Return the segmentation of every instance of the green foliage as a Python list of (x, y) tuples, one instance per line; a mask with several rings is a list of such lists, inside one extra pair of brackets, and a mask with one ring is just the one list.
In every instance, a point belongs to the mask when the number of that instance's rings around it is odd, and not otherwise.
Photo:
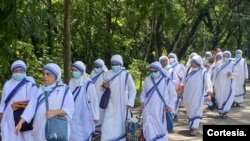
[[(103, 59), (108, 67), (110, 66), (110, 60), (111, 56), (118, 53), (122, 55), (124, 61), (124, 65), (130, 70), (135, 80), (137, 89), (140, 91), (143, 82), (143, 78), (147, 75), (147, 68), (148, 64), (156, 59), (162, 52), (165, 48), (164, 54), (172, 52), (179, 54), (179, 58), (183, 57), (181, 61), (186, 62), (188, 55), (192, 52), (196, 52), (202, 55), (208, 50), (212, 50), (216, 47), (220, 47), (224, 50), (229, 50), (233, 51), (237, 48), (244, 50), (249, 39), (247, 39), (249, 31), (249, 2), (245, 0), (239, 1), (232, 1), (222, 0), (218, 1), (208, 0), (200, 0), (196, 1), (184, 0), (122, 0), (124, 1), (102, 0), (93, 1), (85, 0), (72, 1), (72, 19), (71, 23), (72, 47), (72, 61), (81, 60), (87, 65), (87, 74), (91, 71), (95, 59), (99, 58)], [(58, 64), (63, 68), (63, 25), (64, 1), (59, 0), (47, 1), (38, 1), (34, 0), (24, 1), (1, 0), (0, 5), (0, 65), (0, 89), (2, 84), (11, 77), (10, 68), (13, 61), (18, 59), (22, 59), (27, 63), (28, 69), (28, 74), (34, 76), (38, 84), (42, 84), (40, 72), (44, 64), (50, 62), (54, 62)]]
[(142, 88), (144, 80), (144, 79), (148, 74), (148, 69), (149, 65), (148, 63), (144, 64), (143, 61), (139, 60), (133, 59), (132, 63), (129, 66), (129, 71), (130, 71), (132, 75), (136, 86), (137, 92), (136, 96), (135, 105), (138, 106), (140, 102), (140, 95)]

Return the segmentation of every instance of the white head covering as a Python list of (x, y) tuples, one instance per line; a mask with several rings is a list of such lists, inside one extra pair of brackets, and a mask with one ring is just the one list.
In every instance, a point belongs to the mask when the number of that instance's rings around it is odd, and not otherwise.
[(191, 60), (193, 56), (198, 55), (198, 54), (194, 52), (190, 54), (188, 60), (186, 64), (186, 67), (189, 67), (191, 64)]
[(212, 52), (208, 51), (205, 53), (205, 56), (208, 55), (211, 57), (212, 56)]
[(178, 57), (175, 55), (177, 54), (171, 53), (168, 55), (168, 58), (174, 58), (176, 60), (173, 62), (177, 62), (178, 64)]
[(107, 67), (105, 65), (104, 61), (101, 59), (97, 59), (94, 61), (94, 65), (102, 68), (102, 70), (107, 71)]
[(163, 76), (165, 74), (163, 69), (160, 63), (161, 62), (156, 61), (152, 63), (151, 62), (149, 70), (154, 69), (158, 70)]
[(203, 61), (201, 57), (202, 56), (196, 55), (194, 55), (191, 59), (191, 61), (198, 65), (199, 67), (203, 67)]
[(43, 68), (43, 70), (49, 71), (56, 79), (56, 81), (60, 81), (61, 79), (61, 70), (59, 66), (57, 64), (53, 63), (50, 63), (46, 64)]
[(111, 58), (111, 65), (113, 63), (114, 64), (118, 64), (122, 66), (123, 66), (123, 61), (121, 56), (117, 54), (115, 56), (114, 54)]
[(159, 59), (159, 63), (160, 62), (164, 60), (168, 60), (167, 61), (169, 60), (167, 56), (163, 55), (165, 56), (161, 56)]
[(234, 52), (237, 54), (242, 54), (242, 51), (239, 49)]
[(197, 53), (193, 52), (189, 55), (189, 59), (192, 59), (193, 56), (198, 55)]
[(75, 61), (72, 66), (72, 68), (74, 68), (81, 72), (81, 73), (85, 73), (86, 69), (86, 68), (85, 64), (81, 61)]
[(21, 60), (17, 60), (12, 63), (11, 70), (12, 72), (16, 70), (17, 69), (21, 69), (26, 72), (27, 68), (25, 63)]
[(231, 57), (231, 52), (229, 51), (225, 51), (224, 50), (223, 55), (226, 54), (228, 54), (230, 59)]
[(216, 57), (219, 56), (222, 58), (223, 58), (223, 53), (222, 52), (218, 52), (216, 55)]

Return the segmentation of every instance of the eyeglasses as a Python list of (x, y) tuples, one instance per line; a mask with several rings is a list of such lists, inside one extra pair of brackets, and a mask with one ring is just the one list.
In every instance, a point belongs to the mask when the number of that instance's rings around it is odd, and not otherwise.
[(119, 64), (111, 64), (111, 66), (119, 66)]

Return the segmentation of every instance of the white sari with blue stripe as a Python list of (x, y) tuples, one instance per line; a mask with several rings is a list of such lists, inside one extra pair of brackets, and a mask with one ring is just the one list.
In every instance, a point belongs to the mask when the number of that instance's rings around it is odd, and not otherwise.
[[(21, 117), (26, 120), (24, 121), (30, 122), (34, 116), (34, 118), (32, 134), (34, 136), (34, 140), (37, 141), (45, 141), (45, 132), (46, 118), (47, 120), (46, 113), (46, 109), (44, 97), (44, 92), (41, 86), (32, 98), (29, 103)], [(66, 118), (70, 121), (72, 117), (74, 110), (74, 103), (72, 94), (71, 90), (67, 90), (68, 86), (65, 84), (61, 82), (57, 82), (51, 86), (52, 90), (48, 95), (48, 99), (49, 107), (50, 110), (57, 110), (61, 109), (66, 112)], [(70, 132), (70, 126), (68, 123), (69, 129), (68, 127), (68, 132)], [(64, 92), (68, 91), (67, 92), (67, 93)]]
[(71, 127), (71, 132), (69, 141), (90, 141), (95, 130), (95, 126), (94, 121), (99, 119), (99, 111), (98, 99), (97, 97), (95, 88), (90, 78), (84, 78), (83, 81), (82, 85), (75, 87), (76, 88), (72, 91), (75, 103), (75, 108), (74, 113), (72, 119), (70, 123)]
[[(144, 81), (144, 84), (143, 89), (141, 93), (141, 103), (144, 103), (144, 108), (142, 113), (143, 119), (143, 134), (147, 141), (167, 141), (168, 139), (166, 116), (164, 106), (164, 104), (161, 99), (157, 93), (157, 90), (155, 90), (154, 85), (150, 77), (146, 77)], [(175, 102), (177, 98), (177, 96), (174, 82), (168, 78), (162, 76), (157, 79), (155, 79), (156, 84), (160, 92), (163, 96), (166, 103), (172, 109), (174, 109)]]
[[(107, 107), (104, 111), (104, 116), (102, 125), (101, 130), (101, 141), (125, 141), (126, 139), (125, 134), (126, 136), (125, 126), (127, 107), (127, 105), (134, 106), (134, 102), (136, 94), (136, 90), (134, 82), (132, 76), (127, 72), (129, 71), (124, 70), (118, 75), (113, 79), (112, 78), (119, 72), (115, 73), (111, 70), (108, 71), (104, 73), (104, 79), (107, 83), (109, 81), (109, 85), (111, 92), (110, 99)], [(108, 80), (112, 79), (111, 81)]]
[[(103, 71), (99, 73), (97, 73), (93, 70), (92, 69), (90, 76), (90, 77), (92, 80), (94, 84), (96, 89), (96, 93), (98, 98), (98, 103), (100, 103), (101, 98), (104, 92), (104, 90), (102, 86), (102, 85), (104, 81), (103, 79), (104, 71)], [(99, 120), (97, 124), (96, 125), (96, 132), (100, 132), (99, 133), (101, 132), (101, 128), (104, 114), (104, 109), (98, 107), (99, 109)]]
[(244, 84), (246, 79), (248, 79), (248, 68), (246, 62), (247, 61), (243, 58), (238, 58), (240, 59), (235, 60), (235, 67), (239, 68), (238, 69), (239, 74), (243, 74), (236, 77), (235, 78), (235, 95), (234, 102), (241, 104), (242, 104), (244, 100), (243, 97), (245, 94)]
[(203, 111), (202, 107), (204, 99), (204, 96), (206, 92), (213, 92), (211, 78), (210, 80), (210, 76), (207, 72), (205, 68), (199, 68), (195, 69), (195, 70), (191, 68), (189, 72), (187, 73), (182, 81), (182, 85), (184, 86), (183, 99), (187, 114), (189, 122), (189, 130), (198, 129), (200, 121), (201, 120), (203, 115)]
[[(216, 66), (213, 76), (212, 82), (213, 82), (215, 94), (215, 98), (218, 106), (218, 111), (220, 115), (224, 115), (228, 113), (229, 113), (232, 104), (234, 99), (235, 93), (235, 78), (238, 74), (238, 70), (235, 66), (234, 68), (234, 63), (233, 61), (229, 61), (219, 66)], [(232, 72), (232, 77), (228, 77), (227, 74), (228, 72)]]
[[(4, 85), (3, 89), (1, 102), (0, 109), (0, 113), (4, 113), (1, 122), (1, 131), (2, 141), (17, 141), (30, 140), (34, 140), (31, 134), (31, 129), (30, 131), (20, 132), (22, 134), (17, 135), (13, 132), (15, 127), (14, 117), (13, 114), (13, 110), (11, 106), (13, 102), (24, 101), (30, 100), (33, 96), (37, 90), (37, 87), (33, 78), (29, 76), (28, 76), (21, 81), (17, 81), (13, 79), (8, 80)], [(14, 88), (15, 89), (17, 90), (15, 92)]]

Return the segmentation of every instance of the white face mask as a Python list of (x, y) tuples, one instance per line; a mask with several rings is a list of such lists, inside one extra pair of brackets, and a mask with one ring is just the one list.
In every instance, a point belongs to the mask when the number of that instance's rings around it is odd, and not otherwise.
[(175, 59), (173, 58), (169, 58), (169, 62), (171, 63), (175, 61)]

